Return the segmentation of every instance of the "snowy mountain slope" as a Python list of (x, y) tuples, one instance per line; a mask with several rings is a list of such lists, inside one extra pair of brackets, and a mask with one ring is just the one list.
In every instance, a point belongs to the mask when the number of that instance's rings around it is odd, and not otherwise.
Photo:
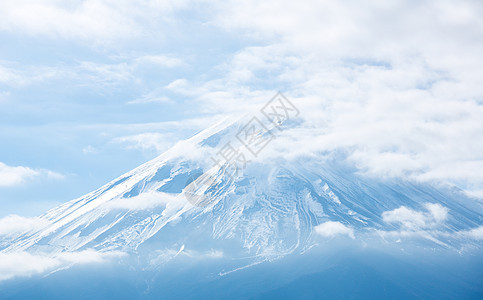
[[(48, 225), (20, 236), (4, 249), (5, 252), (23, 250), (45, 252), (77, 251), (92, 248), (102, 251), (117, 250), (132, 252), (141, 251), (148, 244), (160, 249), (194, 249), (213, 250), (215, 246), (244, 255), (256, 255), (260, 257), (275, 257), (296, 252), (303, 252), (318, 243), (317, 226), (328, 221), (338, 222), (354, 230), (358, 236), (371, 236), (394, 232), (411, 223), (391, 222), (383, 215), (402, 206), (423, 222), (418, 228), (405, 228), (413, 232), (429, 228), (434, 232), (425, 239), (433, 244), (444, 247), (458, 247), (463, 243), (472, 243), (459, 233), (476, 228), (483, 223), (482, 210), (457, 190), (400, 180), (371, 178), (358, 174), (356, 169), (343, 162), (344, 157), (335, 155), (330, 159), (314, 157), (302, 157), (290, 160), (256, 161), (247, 164), (243, 174), (233, 178), (226, 175), (226, 168), (210, 165), (209, 156), (233, 138), (244, 124), (245, 119), (237, 120), (226, 119), (176, 146), (161, 155), (87, 195), (66, 203), (49, 211), (40, 217), (48, 221)], [(187, 186), (202, 173), (208, 174), (212, 182), (209, 190), (203, 191), (203, 206), (187, 193)], [(436, 220), (438, 209), (445, 214), (443, 222)]]

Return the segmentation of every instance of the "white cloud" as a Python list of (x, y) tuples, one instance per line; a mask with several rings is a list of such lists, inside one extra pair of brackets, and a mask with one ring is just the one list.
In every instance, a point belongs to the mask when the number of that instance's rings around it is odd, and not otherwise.
[(305, 155), (320, 151), (343, 151), (365, 173), (378, 176), (393, 176), (428, 181), (438, 180), (456, 184), (478, 196), (483, 188), (482, 158), (483, 142), (478, 137), (483, 136), (483, 58), (482, 24), (483, 4), (477, 1), (398, 1), (387, 3), (380, 1), (344, 1), (338, 2), (305, 0), (301, 2), (279, 1), (246, 1), (240, 4), (229, 0), (218, 5), (219, 11), (213, 23), (236, 34), (246, 34), (263, 41), (265, 46), (246, 47), (233, 55), (231, 59), (220, 65), (225, 77), (216, 78), (196, 85), (183, 79), (172, 82), (166, 88), (196, 98), (207, 109), (226, 112), (239, 111), (268, 100), (277, 88), (283, 87), (287, 94), (301, 109), (301, 116), (307, 121), (306, 127), (285, 135), (287, 139), (279, 141), (280, 155), (292, 154)]
[(439, 204), (426, 203), (425, 207), (427, 211), (425, 212), (416, 211), (408, 208), (404, 206), (391, 211), (387, 211), (382, 214), (383, 221), (387, 223), (392, 223), (399, 224), (402, 229), (416, 231), (425, 229), (434, 228), (444, 223), (445, 220), (447, 219), (449, 210), (445, 207)]
[(109, 86), (131, 82), (138, 83), (142, 81), (142, 76), (138, 76), (138, 72), (154, 67), (162, 69), (178, 67), (184, 65), (184, 63), (180, 58), (158, 54), (159, 55), (144, 55), (128, 57), (123, 57), (115, 58), (115, 62), (109, 63), (102, 63), (90, 61), (81, 61), (78, 65), (66, 69), (72, 78), (77, 78), (94, 85), (103, 86)]
[[(24, 86), (30, 84), (44, 81), (45, 80), (55, 78), (59, 78), (66, 75), (67, 73), (65, 69), (46, 66), (25, 66), (20, 64), (16, 62), (8, 61), (0, 61), (0, 84), (3, 84), (14, 87)], [(4, 93), (0, 93), (0, 97), (3, 94), (3, 97), (10, 96), (10, 93)]]
[(30, 231), (34, 229), (41, 228), (49, 224), (47, 220), (37, 217), (28, 218), (16, 215), (9, 215), (0, 219), (0, 236), (5, 235), (14, 235), (19, 234)]
[(76, 4), (72, 3), (68, 4), (57, 1), (35, 1), (23, 0), (14, 2), (4, 1), (0, 6), (0, 12), (1, 18), (0, 25), (0, 29), (5, 31), (20, 32), (35, 35), (41, 35), (58, 36), (66, 38), (76, 38), (85, 39), (91, 37), (98, 39), (105, 38), (119, 38), (124, 35), (131, 36), (137, 32), (137, 25), (117, 7), (108, 4), (107, 1), (83, 1)]
[(320, 235), (324, 237), (333, 237), (341, 235), (345, 235), (353, 239), (355, 238), (353, 229), (339, 222), (329, 221), (324, 223), (320, 224), (315, 227), (315, 232)]
[(44, 36), (67, 39), (98, 44), (105, 44), (113, 41), (124, 40), (142, 36), (162, 37), (163, 31), (158, 29), (169, 22), (169, 18), (176, 9), (185, 7), (190, 1), (149, 1), (149, 0), (133, 2), (125, 0), (116, 1), (106, 0), (90, 0), (75, 2), (40, 0), (20, 0), (15, 2), (3, 0), (0, 4), (0, 30), (2, 31), (39, 36)]
[(403, 238), (410, 239), (418, 239), (422, 238), (443, 246), (449, 248), (458, 249), (453, 243), (458, 242), (462, 244), (472, 244), (483, 239), (483, 226), (464, 230), (456, 230), (453, 227), (445, 226), (445, 222), (448, 218), (449, 209), (439, 204), (425, 203), (426, 211), (417, 211), (403, 206), (394, 210), (385, 212), (382, 214), (384, 222), (396, 224), (400, 226), (397, 230), (390, 231), (378, 230), (374, 231), (384, 239), (389, 239), (400, 243)]
[(60, 266), (59, 261), (54, 258), (43, 256), (38, 256), (32, 255), (26, 252), (16, 252), (14, 253), (0, 253), (0, 281), (20, 276), (30, 276), (48, 271)]
[(483, 226), (479, 226), (479, 227), (471, 229), (466, 231), (462, 231), (458, 232), (458, 234), (463, 236), (464, 237), (470, 238), (476, 240), (483, 240)]
[[(13, 62), (5, 61), (0, 61), (0, 84), (4, 84), (10, 86), (18, 87), (29, 83), (41, 81), (45, 79), (53, 76), (54, 71), (52, 68), (44, 67), (37, 68), (35, 69), (31, 68), (27, 68), (27, 70), (20, 69), (19, 65)], [(9, 94), (3, 94), (3, 97), (9, 96)]]
[(19, 81), (20, 78), (16, 71), (8, 67), (7, 67), (0, 65), (0, 83), (4, 83), (2, 84), (9, 83)]
[[(186, 64), (178, 57), (159, 54), (155, 55), (135, 55), (115, 57), (109, 58), (111, 62), (79, 61), (69, 65), (64, 63), (55, 65), (28, 65), (13, 61), (4, 61), (0, 60), (0, 84), (5, 84), (12, 87), (21, 87), (47, 81), (70, 80), (77, 85), (86, 85), (94, 87), (104, 87), (111, 88), (116, 85), (125, 84), (126, 82), (141, 83), (144, 78), (140, 75), (146, 70), (155, 69), (163, 72), (167, 68), (173, 68), (183, 66)], [(154, 98), (153, 93), (149, 93), (143, 98)], [(0, 98), (9, 96), (9, 94), (0, 92)], [(159, 96), (157, 100), (161, 100)]]
[(119, 137), (113, 139), (112, 142), (126, 145), (126, 149), (150, 150), (154, 150), (160, 152), (165, 150), (172, 145), (173, 141), (172, 137), (167, 134), (158, 133), (154, 132), (149, 132), (127, 136)]
[(171, 90), (180, 93), (192, 94), (191, 87), (189, 86), (189, 82), (185, 79), (176, 79), (168, 84), (165, 88), (169, 90)]
[(438, 224), (445, 222), (448, 217), (448, 215), (449, 209), (439, 204), (429, 203), (425, 203), (425, 207), (428, 211), (433, 219), (433, 223)]
[(75, 75), (85, 80), (85, 81), (94, 83), (101, 86), (108, 86), (121, 83), (130, 80), (134, 80), (134, 76), (132, 71), (132, 67), (125, 61), (117, 63), (107, 64), (97, 63), (89, 61), (84, 61), (79, 64), (79, 66), (75, 67), (78, 71)]
[(61, 179), (65, 177), (58, 173), (49, 170), (41, 169), (32, 169), (27, 167), (19, 166), (9, 166), (1, 162), (0, 163), (0, 186), (13, 186), (18, 185), (24, 183), (28, 180), (37, 177), (43, 177), (53, 179)]
[(9, 166), (1, 162), (0, 163), (0, 186), (11, 186), (20, 184), (25, 182), (26, 179), (40, 175), (40, 172), (29, 168), (20, 166), (16, 167)]
[(85, 250), (85, 251), (65, 253), (51, 254), (44, 253), (40, 254), (33, 254), (26, 252), (0, 252), (0, 281), (18, 277), (30, 276), (43, 273), (75, 264), (98, 263), (103, 263), (117, 257), (125, 256), (126, 254), (118, 251), (106, 252), (100, 252), (93, 250)]

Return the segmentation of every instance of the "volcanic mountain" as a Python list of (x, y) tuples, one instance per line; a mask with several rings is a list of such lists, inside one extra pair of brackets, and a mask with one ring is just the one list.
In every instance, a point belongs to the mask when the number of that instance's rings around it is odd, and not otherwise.
[[(463, 243), (471, 243), (463, 233), (478, 227), (482, 221), (481, 207), (456, 188), (397, 179), (381, 179), (360, 174), (357, 169), (345, 162), (343, 155), (330, 155), (324, 154), (286, 159), (280, 157), (251, 161), (247, 159), (250, 153), (240, 142), (250, 124), (258, 125), (258, 119), (226, 119), (186, 140), (179, 143), (158, 157), (123, 175), (93, 192), (52, 209), (39, 218), (45, 221), (45, 226), (23, 234), (7, 245), (3, 251), (68, 252), (90, 249), (101, 251), (117, 250), (136, 253), (151, 244), (158, 248), (204, 251), (214, 249), (243, 256), (250, 255), (263, 259), (283, 256), (290, 253), (302, 253), (319, 242), (324, 229), (329, 230), (324, 236), (345, 232), (348, 237), (379, 236), (390, 238), (388, 233), (403, 230), (407, 232), (426, 232), (422, 240), (443, 247), (459, 247)], [(259, 145), (270, 147), (270, 141), (275, 138), (278, 128), (263, 126), (268, 132), (251, 131), (251, 137), (257, 137)], [(221, 152), (226, 158), (230, 153), (232, 161), (237, 160), (240, 165), (236, 168), (225, 162), (214, 162)], [(296, 128), (301, 125), (294, 122), (286, 128)], [(235, 140), (241, 145), (237, 148), (233, 145)]]

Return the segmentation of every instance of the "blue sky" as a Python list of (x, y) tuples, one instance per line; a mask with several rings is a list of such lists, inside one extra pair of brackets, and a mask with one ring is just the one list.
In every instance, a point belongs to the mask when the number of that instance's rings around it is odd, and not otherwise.
[(126, 1), (97, 0), (76, 1), (17, 0), (1, 2), (0, 10), (0, 217), (11, 214), (36, 215), (51, 207), (87, 193), (159, 154), (173, 144), (208, 126), (226, 114), (239, 113), (258, 107), (280, 89), (299, 106), (308, 125), (305, 132), (293, 137), (293, 150), (302, 155), (319, 151), (342, 150), (350, 152), (349, 159), (364, 172), (377, 176), (394, 176), (455, 184), (476, 197), (483, 197), (483, 87), (481, 83), (483, 79), (483, 4), (478, 1), (395, 1), (390, 4), (380, 1), (276, 1)]

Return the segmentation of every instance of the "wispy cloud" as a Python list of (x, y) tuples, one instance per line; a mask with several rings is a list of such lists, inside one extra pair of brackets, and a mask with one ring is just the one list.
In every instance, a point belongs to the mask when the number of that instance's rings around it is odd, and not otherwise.
[(20, 76), (16, 73), (16, 71), (8, 67), (0, 65), (0, 83), (6, 84), (10, 83), (17, 82), (20, 80)]
[(93, 250), (84, 250), (84, 251), (65, 253), (51, 254), (33, 254), (26, 252), (0, 252), (0, 281), (18, 277), (26, 277), (51, 271), (56, 269), (70, 266), (75, 264), (104, 263), (115, 258), (125, 256), (126, 254), (118, 251), (106, 252), (100, 252)]
[(436, 227), (441, 224), (447, 219), (449, 210), (445, 207), (439, 204), (426, 203), (424, 206), (427, 211), (425, 212), (416, 211), (403, 206), (394, 210), (385, 212), (382, 215), (384, 222), (398, 224), (404, 229), (409, 230), (417, 230)]
[(41, 169), (33, 169), (28, 167), (20, 166), (9, 166), (1, 162), (0, 163), (0, 187), (3, 186), (5, 187), (18, 185), (22, 184), (31, 179), (38, 177), (42, 178), (57, 179), (61, 179), (65, 177), (61, 174), (49, 170)]
[[(166, 69), (180, 67), (185, 65), (182, 59), (171, 55), (156, 54), (144, 55), (143, 54), (117, 57), (110, 58), (110, 62), (101, 62), (85, 60), (72, 62), (69, 64), (64, 63), (45, 65), (28, 65), (13, 61), (4, 61), (0, 60), (0, 84), (4, 84), (12, 87), (24, 87), (41, 82), (57, 82), (65, 80), (70, 80), (76, 84), (81, 86), (98, 87), (104, 88), (121, 85), (127, 82), (134, 82), (141, 83), (145, 77), (138, 75), (147, 70), (155, 70), (160, 72)], [(163, 98), (153, 96), (154, 92), (146, 94), (143, 98), (137, 101), (158, 101)]]
[(154, 132), (143, 133), (134, 135), (118, 137), (112, 140), (113, 143), (118, 143), (124, 145), (127, 149), (150, 150), (154, 150), (158, 152), (168, 149), (173, 143), (173, 138), (171, 135)]
[(127, 1), (114, 2), (107, 0), (93, 0), (71, 3), (41, 0), (37, 1), (29, 0), (22, 0), (14, 2), (1, 2), (0, 7), (0, 30), (21, 34), (73, 40), (77, 42), (92, 43), (96, 45), (103, 45), (117, 41), (123, 41), (148, 34), (153, 37), (162, 37), (164, 32), (160, 30), (153, 30), (152, 26), (157, 27), (168, 23), (169, 18), (174, 11), (187, 5), (190, 1), (141, 1), (134, 3)]
[(470, 229), (456, 230), (446, 224), (449, 214), (449, 209), (439, 204), (427, 203), (423, 206), (426, 210), (419, 211), (402, 206), (393, 210), (382, 213), (383, 220), (387, 223), (399, 226), (396, 230), (376, 230), (376, 233), (385, 240), (394, 240), (399, 243), (404, 239), (418, 239), (422, 238), (445, 247), (451, 248), (455, 243), (458, 245), (471, 244), (479, 240), (483, 239), (483, 226)]
[(50, 223), (46, 220), (38, 217), (34, 217), (30, 218), (16, 215), (9, 215), (0, 219), (0, 236), (4, 235), (11, 236), (19, 234), (43, 227)]
[(61, 68), (50, 66), (29, 66), (23, 65), (17, 62), (11, 61), (0, 61), (0, 84), (4, 84), (8, 86), (15, 87), (23, 87), (32, 84), (45, 81), (51, 79), (58, 79), (63, 76), (67, 76), (68, 72), (65, 68)]
[(479, 227), (464, 231), (462, 231), (458, 232), (458, 234), (464, 237), (469, 238), (476, 240), (483, 240), (483, 226), (479, 226)]

